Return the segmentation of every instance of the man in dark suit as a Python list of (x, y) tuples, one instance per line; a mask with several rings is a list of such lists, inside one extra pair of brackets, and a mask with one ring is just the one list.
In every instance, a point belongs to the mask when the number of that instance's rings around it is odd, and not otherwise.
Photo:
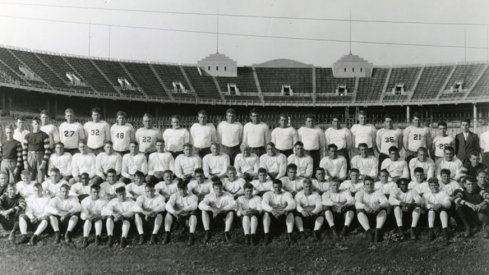
[(455, 140), (455, 144), (456, 156), (465, 164), (469, 162), (471, 152), (472, 153), (480, 153), (480, 144), (478, 135), (474, 133), (469, 130), (470, 124), (470, 120), (469, 119), (462, 121), (461, 126), (462, 132), (456, 135)]

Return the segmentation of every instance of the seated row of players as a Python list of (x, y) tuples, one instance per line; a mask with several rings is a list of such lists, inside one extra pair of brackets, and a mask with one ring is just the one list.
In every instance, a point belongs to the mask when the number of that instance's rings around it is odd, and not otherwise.
[[(41, 184), (30, 181), (30, 172), (26, 170), (22, 174), (23, 180), (15, 184), (7, 184), (7, 175), (0, 173), (0, 184), (7, 191), (0, 198), (0, 220), (4, 228), (11, 228), (11, 240), (18, 227), (22, 235), (18, 243), (28, 242), (27, 229), (30, 224), (37, 226), (29, 242), (34, 245), (50, 223), (55, 235), (55, 242), (61, 241), (60, 227), (65, 230), (64, 236), (67, 242), (71, 242), (71, 234), (79, 219), (83, 219), (83, 246), (88, 246), (88, 236), (94, 224), (96, 235), (95, 242), (99, 244), (104, 221), (108, 237), (107, 246), (113, 245), (114, 224), (122, 224), (121, 246), (125, 246), (131, 223), (135, 223), (139, 236), (139, 243), (144, 243), (144, 225), (148, 223), (153, 226), (149, 242), (155, 244), (160, 227), (164, 223), (164, 243), (169, 243), (173, 221), (186, 221), (189, 228), (189, 245), (194, 244), (194, 235), (199, 215), (205, 231), (205, 242), (209, 241), (211, 221), (225, 219), (225, 240), (232, 238), (229, 233), (235, 215), (241, 218), (247, 243), (258, 243), (256, 232), (259, 220), (263, 221), (264, 243), (270, 243), (270, 226), (272, 222), (285, 221), (288, 241), (292, 240), (294, 226), (304, 235), (304, 224), (313, 223), (314, 239), (320, 239), (320, 231), (325, 218), (334, 236), (342, 237), (346, 235), (356, 213), (358, 221), (372, 241), (378, 242), (381, 238), (382, 229), (389, 213), (394, 212), (399, 234), (404, 235), (403, 216), (411, 216), (410, 239), (416, 239), (416, 229), (421, 213), (428, 212), (429, 240), (434, 238), (434, 220), (439, 216), (445, 238), (449, 238), (447, 232), (449, 215), (458, 216), (465, 225), (464, 235), (468, 237), (481, 226), (485, 237), (489, 237), (488, 214), (487, 172), (479, 171), (477, 179), (464, 177), (462, 186), (450, 177), (450, 170), (443, 168), (441, 180), (434, 178), (425, 181), (424, 170), (419, 167), (415, 169), (415, 179), (411, 182), (405, 178), (400, 178), (397, 185), (390, 180), (388, 170), (381, 170), (379, 182), (368, 176), (361, 179), (359, 171), (353, 167), (350, 172), (350, 180), (342, 181), (336, 177), (326, 180), (324, 169), (317, 169), (315, 180), (298, 178), (296, 164), (288, 164), (287, 176), (281, 180), (271, 179), (264, 168), (259, 169), (258, 178), (248, 183), (237, 176), (236, 170), (232, 165), (227, 168), (227, 178), (207, 180), (202, 168), (194, 170), (195, 178), (189, 182), (180, 178), (174, 179), (172, 171), (165, 171), (161, 182), (154, 176), (146, 184), (143, 172), (138, 171), (129, 185), (117, 180), (115, 169), (109, 170), (105, 181), (99, 178), (91, 183), (87, 173), (82, 174), (81, 181), (71, 186), (62, 178), (57, 168), (50, 169), (50, 178)], [(335, 215), (345, 220), (341, 229), (335, 225)], [(371, 224), (375, 224), (375, 229), (371, 229)]]
[[(151, 115), (147, 114), (143, 116), (143, 127), (135, 131), (132, 125), (126, 122), (126, 114), (121, 111), (117, 113), (117, 123), (110, 127), (107, 122), (101, 120), (101, 111), (94, 107), (92, 111), (92, 119), (83, 126), (75, 120), (74, 112), (71, 108), (65, 111), (66, 122), (62, 123), (59, 128), (50, 123), (46, 112), (41, 112), (41, 119), (32, 120), (32, 133), (23, 128), (22, 120), (18, 121), (17, 129), (9, 129), (10, 135), (2, 146), (4, 164), (1, 172), (8, 172), (10, 179), (16, 175), (15, 170), (18, 166), (19, 146), (14, 140), (20, 140), (25, 151), (19, 165), (36, 172), (31, 175), (41, 181), (50, 160), (49, 154), (56, 149), (58, 141), (64, 146), (63, 151), (73, 155), (79, 151), (80, 141), (85, 141), (87, 151), (97, 156), (102, 154), (91, 175), (100, 175), (106, 172), (108, 166), (122, 174), (125, 155), (131, 150), (132, 142), (137, 142), (138, 146), (132, 154), (135, 159), (127, 162), (138, 162), (141, 157), (134, 157), (140, 152), (148, 157), (155, 151), (161, 154), (153, 160), (148, 159), (148, 174), (152, 170), (149, 166), (152, 161), (155, 165), (171, 166), (169, 158), (160, 153), (169, 152), (176, 162), (177, 156), (183, 153), (185, 144), (190, 143), (194, 152), (203, 160), (210, 151), (212, 143), (219, 143), (224, 154), (229, 155), (229, 163), (233, 165), (241, 147), (245, 147), (259, 159), (265, 153), (270, 141), (276, 145), (276, 151), (287, 156), (293, 155), (298, 140), (302, 143), (302, 149), (308, 157), (298, 156), (292, 161), (304, 171), (306, 177), (312, 177), (312, 170), (307, 168), (312, 160), (313, 169), (320, 166), (321, 157), (329, 154), (330, 145), (336, 145), (337, 154), (345, 158), (347, 167), (359, 168), (383, 165), (385, 159), (389, 158), (392, 146), (406, 150), (406, 166), (411, 167), (411, 159), (418, 155), (421, 148), (425, 148), (426, 159), (430, 155), (436, 161), (446, 158), (445, 148), (453, 148), (453, 154), (457, 158), (447, 159), (451, 163), (439, 164), (459, 169), (461, 163), (470, 167), (471, 154), (479, 155), (482, 149), (483, 163), (489, 163), (489, 134), (484, 133), (481, 137), (469, 131), (470, 121), (462, 121), (462, 132), (454, 138), (446, 134), (446, 123), (439, 123), (439, 135), (432, 139), (429, 128), (421, 125), (419, 114), (413, 114), (413, 125), (402, 131), (393, 127), (391, 115), (386, 115), (384, 128), (376, 131), (374, 126), (366, 123), (366, 112), (359, 112), (358, 121), (350, 130), (341, 126), (337, 117), (333, 118), (332, 126), (324, 132), (314, 124), (314, 117), (307, 115), (304, 126), (297, 130), (288, 125), (288, 115), (280, 115), (279, 126), (270, 135), (267, 124), (260, 120), (258, 111), (254, 110), (250, 111), (250, 122), (243, 127), (236, 119), (236, 113), (230, 108), (226, 113), (226, 120), (220, 123), (217, 128), (207, 121), (207, 113), (201, 110), (198, 115), (198, 121), (188, 130), (180, 126), (178, 115), (171, 118), (172, 128), (166, 129), (162, 134), (159, 129), (153, 127)], [(62, 163), (66, 166), (68, 157), (57, 153), (52, 162)], [(379, 153), (379, 159), (364, 159), (375, 151)], [(397, 164), (388, 164), (397, 172), (404, 172)], [(350, 151), (359, 152), (362, 157), (352, 157), (350, 162)], [(329, 160), (329, 166), (333, 162), (339, 167), (342, 157), (335, 161)], [(106, 151), (107, 141), (111, 141), (112, 150)], [(430, 159), (419, 161), (430, 166)], [(64, 170), (57, 166), (64, 173), (78, 173)], [(158, 150), (157, 140), (163, 141)], [(428, 172), (429, 178), (433, 175)]]

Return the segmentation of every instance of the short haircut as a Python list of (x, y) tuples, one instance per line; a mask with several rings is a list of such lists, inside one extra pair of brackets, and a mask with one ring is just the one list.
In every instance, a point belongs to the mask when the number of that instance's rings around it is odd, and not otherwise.
[(171, 119), (176, 119), (180, 120), (181, 118), (181, 116), (177, 114), (174, 115), (173, 116), (172, 114)]
[(127, 113), (123, 111), (119, 110), (116, 114), (117, 118), (119, 116), (123, 116), (125, 118), (127, 115)]
[(10, 182), (12, 183), (9, 183), (7, 187), (10, 188), (16, 188), (16, 183), (14, 182)]
[(146, 113), (142, 116), (145, 117), (152, 119), (153, 117), (150, 113)]
[(256, 108), (252, 108), (249, 113), (250, 113), (250, 115), (254, 113), (257, 114), (259, 114), (259, 112)]
[(461, 121), (464, 122), (465, 122), (469, 124), (470, 126), (471, 120), (469, 119), (465, 119)]
[(264, 174), (268, 173), (266, 169), (266, 168), (261, 167), (261, 168), (258, 169), (258, 174), (262, 173), (266, 173)]
[(101, 188), (99, 184), (92, 184), (90, 188), (91, 189), (95, 190), (100, 191)]
[(180, 178), (177, 178), (177, 187), (178, 189), (182, 189), (182, 190), (187, 188), (188, 182), (188, 180), (184, 180)]
[(269, 142), (265, 145), (270, 146), (275, 148), (275, 143), (271, 142)]
[(384, 119), (388, 118), (393, 119), (393, 115), (391, 113), (387, 113), (384, 115)]
[(49, 170), (51, 172), (60, 173), (60, 170), (58, 168), (54, 167)]
[(286, 170), (287, 172), (292, 169), (292, 170), (296, 170), (297, 172), (297, 165), (293, 163), (291, 163), (287, 165)]
[(431, 184), (433, 183), (439, 185), (439, 182), (437, 178), (433, 177), (428, 179), (428, 183)]
[(456, 152), (455, 151), (455, 149), (453, 148), (454, 147), (448, 146), (444, 148), (444, 151), (450, 151), (452, 153)]
[(36, 182), (33, 187), (36, 187), (42, 189), (42, 184), (37, 182)]
[(231, 114), (235, 115), (236, 113), (234, 109), (233, 108), (229, 108), (226, 110), (226, 114)]
[(135, 146), (139, 146), (138, 142), (134, 140), (135, 141), (130, 141), (129, 145), (130, 144), (134, 144)]
[(294, 148), (296, 146), (302, 146), (303, 148), (304, 145), (302, 141), (298, 141), (294, 144)]
[(65, 114), (68, 113), (75, 114), (74, 110), (72, 108), (68, 108), (66, 109), (65, 110)]
[(190, 143), (186, 143), (182, 146), (184, 147), (193, 148), (193, 145)]
[(470, 153), (470, 157), (474, 156), (479, 157), (479, 153), (475, 152), (477, 151), (473, 151)]
[(390, 174), (387, 169), (382, 169), (382, 171), (381, 169), (379, 173), (386, 173), (389, 177)]
[(365, 176), (364, 181), (365, 183), (367, 181), (374, 182), (374, 179), (373, 178), (369, 176)]
[(419, 173), (424, 174), (424, 169), (421, 167), (416, 167), (414, 170), (414, 174)]
[(207, 111), (202, 109), (202, 111), (201, 109), (198, 113), (198, 115), (202, 115), (200, 114), (207, 116), (208, 115)]
[(423, 152), (427, 153), (427, 149), (424, 147), (419, 147), (417, 151), (418, 152), (422, 151)]
[(243, 189), (253, 189), (254, 188), (252, 184), (248, 182), (247, 182), (243, 185)]
[(470, 176), (466, 176), (468, 177), (464, 177), (462, 181), (464, 183), (468, 182), (475, 183), (477, 182), (475, 178)]
[(400, 178), (397, 182), (398, 185), (403, 184), (407, 184), (405, 185), (409, 184), (409, 179), (405, 178)]
[(279, 118), (284, 117), (282, 118), (287, 118), (288, 120), (288, 115), (285, 113), (280, 113), (279, 116)]
[(42, 109), (40, 112), (40, 115), (44, 115), (43, 114), (49, 117), (49, 113), (46, 109)]
[(339, 177), (332, 177), (330, 180), (331, 182), (335, 182), (339, 184), (341, 184), (342, 181), (341, 180)]
[(309, 114), (306, 114), (305, 119), (306, 119), (310, 118), (314, 120), (315, 119), (315, 115), (311, 113), (307, 113)]
[(446, 128), (447, 127), (447, 123), (443, 121), (440, 121), (438, 124), (438, 126), (444, 126)]
[(80, 175), (81, 177), (85, 177), (89, 179), (90, 178), (88, 173), (85, 172)]
[(136, 176), (145, 178), (143, 177), (145, 176), (144, 173), (138, 170), (133, 174)]
[(305, 178), (303, 181), (303, 185), (306, 184), (312, 185), (312, 180), (309, 178)]
[(204, 172), (202, 168), (196, 168), (194, 172), (194, 174), (204, 174)]
[(34, 117), (33, 119), (32, 117), (32, 122), (37, 122), (35, 123), (40, 124), (41, 121), (40, 120), (38, 117)]
[(62, 184), (60, 188), (60, 189), (64, 189), (69, 191), (70, 190), (70, 186), (67, 184)]
[(236, 172), (236, 168), (233, 166), (229, 165), (227, 168), (227, 171), (230, 172), (231, 171)]
[(115, 169), (111, 168), (107, 170), (107, 174), (112, 174), (116, 175), (117, 173)]
[(91, 112), (92, 114), (95, 113), (101, 114), (101, 109), (99, 107), (95, 107), (91, 109)]
[(101, 185), (99, 184), (103, 183), (104, 180), (103, 179), (99, 177), (95, 177), (92, 181), (92, 185)]
[(273, 185), (277, 184), (278, 185), (282, 186), (283, 185), (282, 181), (278, 180), (279, 179), (274, 179), (273, 181)]
[(19, 121), (25, 121), (25, 118), (23, 117), (17, 117), (16, 120), (17, 121), (21, 120)]
[(212, 179), (213, 185), (213, 187), (223, 187), (223, 184), (221, 180), (217, 177), (213, 177)]
[(173, 171), (168, 169), (168, 170), (163, 171), (163, 175), (167, 174), (172, 175), (173, 175)]
[(417, 112), (415, 112), (414, 114), (413, 112), (412, 118), (416, 118), (415, 117), (419, 119), (421, 119), (421, 114)]
[(368, 145), (365, 143), (360, 143), (358, 146), (358, 148), (364, 147), (362, 148), (368, 148)]
[(148, 183), (144, 186), (147, 188), (154, 189), (155, 187), (155, 183), (153, 182), (149, 183)]
[(54, 144), (56, 148), (56, 146), (62, 146), (60, 147), (64, 148), (64, 144), (62, 142), (58, 142)]
[(388, 149), (389, 153), (393, 152), (398, 153), (399, 151), (399, 150), (396, 146), (392, 146)]
[(367, 114), (368, 113), (364, 110), (360, 110), (358, 113), (358, 115), (362, 115), (366, 116)]
[(126, 191), (126, 190), (125, 186), (119, 186), (121, 187), (117, 187), (115, 190), (116, 193), (118, 194), (125, 193)]
[(353, 173), (355, 173), (360, 174), (360, 173), (359, 169), (355, 168), (351, 168), (350, 170), (350, 174)]
[(329, 144), (327, 148), (328, 148), (329, 151), (332, 147), (333, 148), (336, 150), (338, 150), (338, 149), (337, 145), (333, 144)]
[(107, 141), (106, 141), (104, 145), (108, 145), (106, 144), (113, 146), (113, 142), (109, 140)]
[(316, 170), (316, 172), (319, 171), (325, 172), (325, 169), (321, 167), (318, 167)]
[(443, 174), (450, 176), (451, 175), (451, 171), (448, 169), (441, 169), (440, 174), (441, 175), (445, 175)]

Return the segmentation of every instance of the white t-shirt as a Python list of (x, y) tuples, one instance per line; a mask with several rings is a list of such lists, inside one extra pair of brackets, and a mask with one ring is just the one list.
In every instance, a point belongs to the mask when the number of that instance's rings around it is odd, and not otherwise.
[(190, 135), (188, 130), (184, 128), (172, 129), (174, 128), (167, 128), (163, 133), (163, 138), (165, 145), (165, 149), (166, 151), (175, 152), (183, 151), (183, 147), (185, 143), (189, 143), (190, 141)]
[(106, 141), (110, 140), (111, 136), (110, 129), (110, 125), (105, 121), (102, 120), (97, 122), (89, 121), (85, 123), (84, 128), (86, 132), (87, 136), (87, 146), (92, 149), (97, 149), (103, 147)]
[(312, 128), (304, 127), (299, 128), (298, 133), (299, 139), (303, 142), (305, 151), (306, 150), (321, 150), (324, 148), (325, 144), (325, 136), (320, 128), (316, 126), (316, 127)]
[(242, 137), (243, 131), (243, 127), (241, 123), (237, 122), (231, 123), (226, 122), (228, 121), (223, 121), (218, 125), (217, 132), (218, 138), (220, 143), (225, 146), (230, 147), (234, 147), (240, 145)]
[(79, 141), (85, 139), (85, 133), (83, 127), (80, 123), (76, 122), (72, 123), (64, 122), (59, 126), (60, 141), (64, 144), (64, 148), (67, 149), (77, 149), (78, 147)]
[(263, 147), (270, 141), (270, 137), (269, 128), (267, 124), (263, 122), (257, 123), (259, 124), (254, 124), (249, 122), (244, 126), (243, 133), (243, 144), (247, 145), (253, 148), (259, 147)]
[(134, 129), (132, 125), (128, 123), (127, 123), (123, 125), (114, 124), (111, 128), (111, 139), (113, 143), (113, 149), (116, 151), (121, 152), (128, 151), (130, 142), (134, 139)]
[(195, 147), (200, 148), (206, 148), (210, 147), (212, 143), (217, 141), (217, 137), (216, 130), (213, 124), (211, 123), (207, 123), (206, 125), (202, 125), (198, 123), (194, 123), (190, 129), (191, 140), (193, 140), (191, 142)]
[(363, 143), (367, 144), (368, 148), (372, 148), (374, 143), (374, 138), (376, 134), (376, 130), (374, 126), (370, 124), (363, 125), (359, 124), (354, 124), (351, 128), (352, 135), (354, 136), (355, 141), (354, 145), (357, 149), (359, 144)]
[(271, 136), (271, 140), (275, 145), (276, 148), (281, 151), (293, 149), (294, 145), (298, 140), (299, 139), (297, 131), (293, 127), (289, 127), (285, 128), (277, 127), (272, 131)]
[(338, 150), (344, 149), (348, 149), (350, 147), (351, 143), (351, 134), (350, 130), (346, 128), (336, 129), (332, 127), (329, 127), (325, 132), (326, 143), (329, 145), (330, 144), (335, 144), (338, 148)]

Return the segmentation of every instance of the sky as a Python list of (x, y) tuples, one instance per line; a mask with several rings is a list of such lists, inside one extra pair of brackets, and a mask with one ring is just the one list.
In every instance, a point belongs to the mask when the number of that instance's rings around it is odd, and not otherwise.
[(317, 66), (330, 67), (338, 59), (351, 51), (376, 65), (390, 65), (489, 61), (489, 0), (276, 0), (77, 0), (38, 0), (16, 1), (0, 0), (0, 45), (65, 54), (140, 61), (191, 64), (218, 50), (237, 61), (240, 67), (280, 58), (286, 58)]

